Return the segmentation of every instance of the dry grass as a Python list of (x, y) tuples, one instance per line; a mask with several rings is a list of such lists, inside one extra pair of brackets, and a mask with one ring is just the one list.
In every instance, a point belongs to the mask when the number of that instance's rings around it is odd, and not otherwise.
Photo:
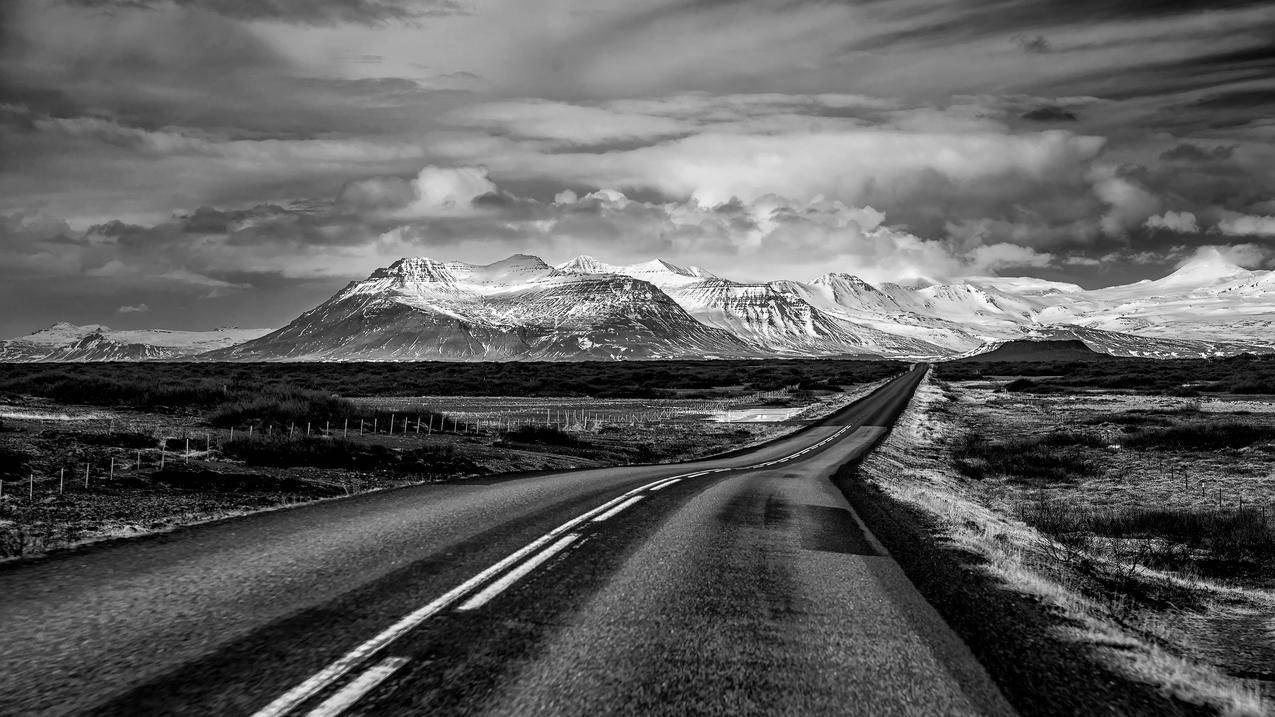
[[(864, 462), (860, 474), (894, 498), (933, 514), (953, 543), (986, 559), (989, 571), (1006, 585), (1056, 608), (1074, 625), (1062, 638), (1081, 644), (1113, 669), (1180, 699), (1230, 715), (1265, 715), (1275, 710), (1275, 684), (1267, 673), (1275, 662), (1275, 588), (1263, 571), (1221, 579), (1203, 574), (1179, 558), (1204, 558), (1217, 548), (1200, 534), (1228, 522), (1241, 527), (1252, 520), (1257, 497), (1275, 498), (1275, 477), (1270, 474), (1269, 454), (1252, 449), (1171, 454), (1094, 446), (1088, 439), (1080, 441), (1092, 463), (1058, 481), (1039, 474), (1029, 481), (1013, 474), (1023, 461), (998, 454), (999, 448), (971, 447), (962, 437), (976, 431), (991, 438), (990, 445), (1048, 452), (1051, 434), (1073, 432), (1097, 436), (1105, 446), (1124, 431), (1119, 423), (1092, 420), (1099, 415), (1149, 409), (1172, 421), (1183, 402), (1165, 398), (1093, 396), (1030, 396), (927, 381), (883, 447)], [(977, 480), (955, 466), (958, 455), (983, 465)], [(1078, 441), (1052, 439), (1053, 443), (1073, 447)], [(1198, 517), (1215, 510), (1211, 520)], [(1252, 414), (1265, 421), (1270, 413)]]

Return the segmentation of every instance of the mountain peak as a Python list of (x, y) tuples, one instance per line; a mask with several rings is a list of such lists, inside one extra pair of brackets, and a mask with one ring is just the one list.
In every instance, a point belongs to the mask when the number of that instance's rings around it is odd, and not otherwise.
[(494, 269), (507, 269), (525, 268), (537, 270), (543, 270), (551, 267), (539, 257), (533, 255), (518, 253), (501, 260), (488, 264), (483, 268)]
[(857, 276), (842, 272), (828, 272), (813, 279), (810, 283), (816, 286), (825, 286), (831, 288), (847, 288), (862, 293), (880, 293), (877, 288)]
[(645, 262), (624, 267), (626, 273), (637, 274), (672, 274), (683, 277), (696, 278), (718, 278), (715, 274), (696, 266), (680, 266), (663, 259), (656, 258)]
[(1204, 283), (1250, 273), (1249, 271), (1228, 259), (1215, 247), (1202, 247), (1189, 259), (1184, 262), (1173, 272), (1160, 281), (1160, 283), (1182, 284), (1189, 283)]
[(37, 331), (34, 335), (73, 335), (78, 336), (87, 335), (95, 333), (102, 333), (112, 331), (109, 327), (99, 324), (78, 325), (70, 322), (60, 321), (44, 329)]
[(388, 267), (376, 270), (369, 278), (374, 279), (388, 278), (392, 277), (410, 280), (432, 282), (453, 280), (451, 269), (456, 266), (456, 262), (441, 262), (425, 257), (405, 257), (394, 262)]
[(614, 273), (618, 267), (613, 266), (588, 255), (580, 255), (556, 267), (560, 270), (575, 273), (599, 274)]

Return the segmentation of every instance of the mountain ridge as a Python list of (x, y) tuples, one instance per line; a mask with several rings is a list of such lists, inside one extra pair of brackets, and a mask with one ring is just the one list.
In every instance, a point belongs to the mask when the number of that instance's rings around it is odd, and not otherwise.
[(1105, 354), (1167, 358), (1275, 351), (1275, 271), (1245, 270), (1216, 251), (1203, 251), (1164, 278), (1098, 289), (1034, 278), (985, 276), (945, 281), (921, 280), (873, 284), (850, 272), (830, 271), (808, 280), (737, 281), (694, 266), (684, 266), (662, 259), (618, 266), (584, 254), (556, 265), (524, 253), (484, 265), (406, 256), (347, 286), (277, 331), (247, 330), (248, 334), (161, 331), (116, 332), (104, 326), (58, 324), (25, 337), (0, 342), (0, 361), (197, 359), (206, 360), (606, 360), (705, 357), (737, 358), (855, 356), (931, 360), (977, 355), (1014, 340), (1078, 340)]

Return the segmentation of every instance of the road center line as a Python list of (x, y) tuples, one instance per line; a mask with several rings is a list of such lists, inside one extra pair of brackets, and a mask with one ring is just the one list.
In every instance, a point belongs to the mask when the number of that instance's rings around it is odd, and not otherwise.
[(288, 713), (395, 640), (442, 610), (480, 585), (557, 537), (646, 487), (643, 486), (607, 502), (557, 527), (499, 561), (435, 600), (404, 617), (377, 635), (358, 646), (311, 677), (293, 688), (254, 714), (254, 717), (279, 717)]
[[(670, 480), (663, 478), (635, 488), (564, 523), (495, 563), (438, 598), (404, 617), (377, 635), (361, 644), (256, 712), (252, 717), (280, 717), (289, 713), (391, 643), (495, 576), (564, 533), (640, 493)], [(717, 468), (673, 476), (677, 479), (727, 471), (755, 469), (775, 464), (775, 461), (737, 467)], [(812, 446), (817, 447), (832, 441), (854, 426), (846, 426)]]
[(648, 492), (655, 492), (679, 482), (683, 479), (680, 478), (675, 478), (664, 482), (651, 488), (650, 488)]
[(457, 610), (464, 611), (476, 609), (482, 606), (536, 568), (563, 550), (580, 537), (579, 534), (573, 533), (567, 535), (488, 586), (458, 606)]
[(370, 668), (308, 713), (306, 717), (335, 717), (346, 710), (408, 662), (408, 657), (388, 657)]
[[(593, 522), (602, 522), (610, 518), (635, 504), (641, 500), (642, 496), (638, 495), (630, 498), (622, 503), (613, 507), (607, 511), (593, 518)], [(668, 483), (665, 482), (653, 487), (653, 489), (657, 489)]]

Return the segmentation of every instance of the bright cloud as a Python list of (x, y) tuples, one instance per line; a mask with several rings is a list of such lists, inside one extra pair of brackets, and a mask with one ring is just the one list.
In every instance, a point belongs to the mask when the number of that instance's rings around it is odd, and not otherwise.
[(1163, 229), (1179, 233), (1197, 233), (1199, 229), (1195, 215), (1190, 212), (1182, 212), (1168, 211), (1161, 215), (1154, 215), (1146, 219), (1144, 226), (1153, 229)]
[(1238, 215), (1226, 218), (1218, 222), (1217, 229), (1223, 234), (1235, 236), (1275, 236), (1275, 216)]

